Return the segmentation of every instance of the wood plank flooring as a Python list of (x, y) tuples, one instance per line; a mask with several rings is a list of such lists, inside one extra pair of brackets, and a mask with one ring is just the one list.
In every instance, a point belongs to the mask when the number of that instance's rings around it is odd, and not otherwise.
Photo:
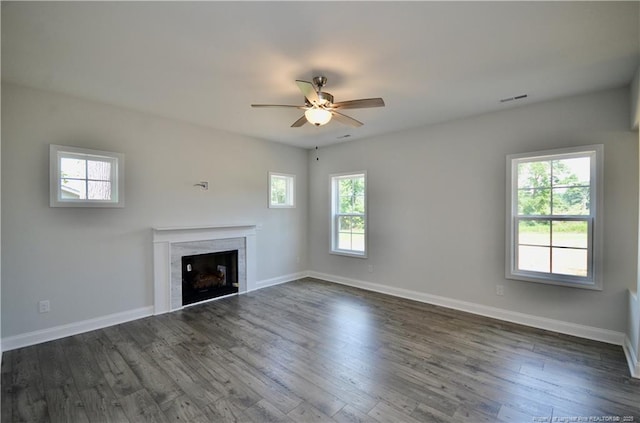
[(4, 353), (2, 365), (2, 422), (373, 422), (505, 422), (640, 421), (640, 380), (631, 379), (621, 347), (524, 327), (434, 306), (311, 279), (305, 279), (161, 315)]

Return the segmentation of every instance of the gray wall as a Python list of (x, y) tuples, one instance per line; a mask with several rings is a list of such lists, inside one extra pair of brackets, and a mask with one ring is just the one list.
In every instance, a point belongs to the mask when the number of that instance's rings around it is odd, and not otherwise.
[[(1, 231), (1, 219), (2, 209), (1, 202), (2, 196), (1, 192), (2, 182), (1, 162), (2, 162), (1, 156), (2, 146), (2, 137), (0, 133), (0, 363), (1, 361), (2, 353), (3, 349), (2, 348), (2, 282), (1, 284), (2, 278), (2, 245), (1, 238), (2, 240)], [(2, 98), (1, 93), (2, 89), (0, 85), (0, 98)]]
[(631, 109), (630, 113), (631, 125), (632, 129), (638, 129), (640, 120), (640, 110), (639, 106), (640, 100), (640, 67), (636, 72), (631, 84), (630, 90), (631, 100)]
[[(629, 129), (630, 102), (629, 88), (625, 88), (519, 107), (503, 111), (323, 148), (309, 153), (310, 179), (310, 269), (317, 272), (410, 290), (598, 328), (624, 332), (627, 324), (628, 289), (636, 284), (638, 209), (638, 136)], [(505, 156), (509, 154), (599, 143), (605, 145), (604, 290), (600, 292), (509, 280), (504, 278), (505, 236)], [(369, 240), (369, 259), (360, 259), (329, 254), (329, 173), (368, 170)], [(495, 284), (504, 284), (504, 297), (495, 296)]]
[[(638, 138), (629, 128), (630, 101), (629, 89), (613, 90), (527, 106), (319, 149), (317, 153), (239, 136), (106, 105), (12, 85), (2, 85), (2, 270), (2, 334), (6, 337), (148, 306), (152, 300), (151, 227), (244, 223), (258, 223), (264, 226), (258, 233), (258, 280), (267, 280), (306, 269), (624, 333), (627, 325), (628, 289), (636, 286), (638, 211)], [(504, 279), (505, 159), (506, 154), (593, 143), (605, 143), (605, 224), (604, 291), (598, 292), (512, 281)], [(126, 207), (122, 209), (65, 209), (48, 207), (48, 143), (66, 144), (122, 152), (126, 157)], [(369, 260), (329, 255), (329, 174), (352, 170), (368, 170), (370, 226)], [(267, 209), (267, 172), (271, 170), (297, 174), (297, 209)], [(37, 301), (51, 299), (51, 313), (37, 314)], [(209, 180), (211, 189), (205, 193), (191, 186), (199, 180)], [(495, 296), (495, 284), (505, 285), (505, 296)]]
[[(150, 305), (153, 297), (151, 227), (246, 223), (264, 225), (257, 233), (257, 280), (262, 281), (307, 270), (307, 154), (305, 150), (217, 131), (111, 106), (12, 85), (3, 85), (2, 94), (2, 282), (2, 335), (6, 337), (130, 310)], [(48, 203), (49, 143), (84, 147), (125, 153), (126, 206), (122, 209), (49, 208)], [(297, 209), (267, 209), (267, 179), (269, 170), (297, 175)], [(51, 300), (51, 313), (38, 315), (37, 302), (43, 299)], [(191, 185), (202, 180), (210, 181), (210, 191), (203, 191)]]
[[(639, 255), (637, 278), (636, 284), (630, 288), (629, 301), (629, 308), (627, 330), (626, 334), (629, 339), (629, 347), (635, 357), (637, 370), (635, 371), (640, 371), (640, 363), (638, 360), (640, 349), (640, 299), (638, 295), (640, 292), (640, 257)], [(637, 132), (638, 128), (638, 123), (640, 116), (640, 111), (638, 107), (640, 102), (640, 66), (636, 72), (630, 88), (631, 112), (631, 125)], [(637, 141), (640, 146), (640, 133), (637, 133)], [(640, 232), (637, 240), (640, 242)], [(636, 376), (640, 377), (640, 373)], [(638, 217), (640, 221), (640, 214)]]

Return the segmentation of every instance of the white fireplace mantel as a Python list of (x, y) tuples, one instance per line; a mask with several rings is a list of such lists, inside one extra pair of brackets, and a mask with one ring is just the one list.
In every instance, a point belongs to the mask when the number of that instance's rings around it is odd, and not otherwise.
[(246, 268), (246, 283), (240, 283), (239, 293), (244, 293), (256, 289), (256, 274), (255, 270), (256, 254), (256, 225), (220, 225), (216, 226), (180, 227), (153, 228), (154, 295), (154, 314), (160, 314), (179, 309), (172, 300), (171, 277), (171, 254), (172, 244), (242, 238), (245, 240)]

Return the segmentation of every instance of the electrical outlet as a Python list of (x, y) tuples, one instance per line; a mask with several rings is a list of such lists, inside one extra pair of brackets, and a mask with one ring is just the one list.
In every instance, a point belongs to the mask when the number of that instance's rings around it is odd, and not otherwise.
[(504, 285), (496, 285), (496, 295), (499, 296), (504, 296)]
[(300, 258), (298, 255), (296, 258), (296, 263), (300, 264), (298, 263), (300, 263)]
[(374, 271), (374, 266), (372, 265), (368, 265), (368, 271), (369, 273), (373, 273)]
[(39, 301), (38, 306), (39, 313), (48, 313), (50, 310), (50, 301), (48, 300), (41, 300), (43, 301)]

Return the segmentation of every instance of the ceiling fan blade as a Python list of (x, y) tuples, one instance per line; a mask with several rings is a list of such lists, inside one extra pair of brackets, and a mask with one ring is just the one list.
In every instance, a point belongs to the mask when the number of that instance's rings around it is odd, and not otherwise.
[(306, 81), (296, 80), (296, 83), (303, 94), (311, 104), (320, 105), (320, 100), (316, 91), (312, 83)]
[(382, 98), (371, 98), (367, 99), (362, 99), (346, 101), (335, 103), (332, 104), (332, 107), (338, 109), (350, 109), (363, 108), (384, 107), (385, 104)]
[(344, 124), (351, 125), (349, 126), (359, 127), (363, 125), (363, 123), (355, 119), (340, 113), (336, 111), (332, 111), (332, 114), (335, 119)]
[(304, 106), (290, 105), (285, 105), (265, 104), (251, 104), (251, 107), (262, 108), (289, 108), (306, 109), (306, 107)]
[(290, 126), (293, 127), (300, 127), (304, 125), (307, 121), (306, 116), (304, 115), (296, 121)]

